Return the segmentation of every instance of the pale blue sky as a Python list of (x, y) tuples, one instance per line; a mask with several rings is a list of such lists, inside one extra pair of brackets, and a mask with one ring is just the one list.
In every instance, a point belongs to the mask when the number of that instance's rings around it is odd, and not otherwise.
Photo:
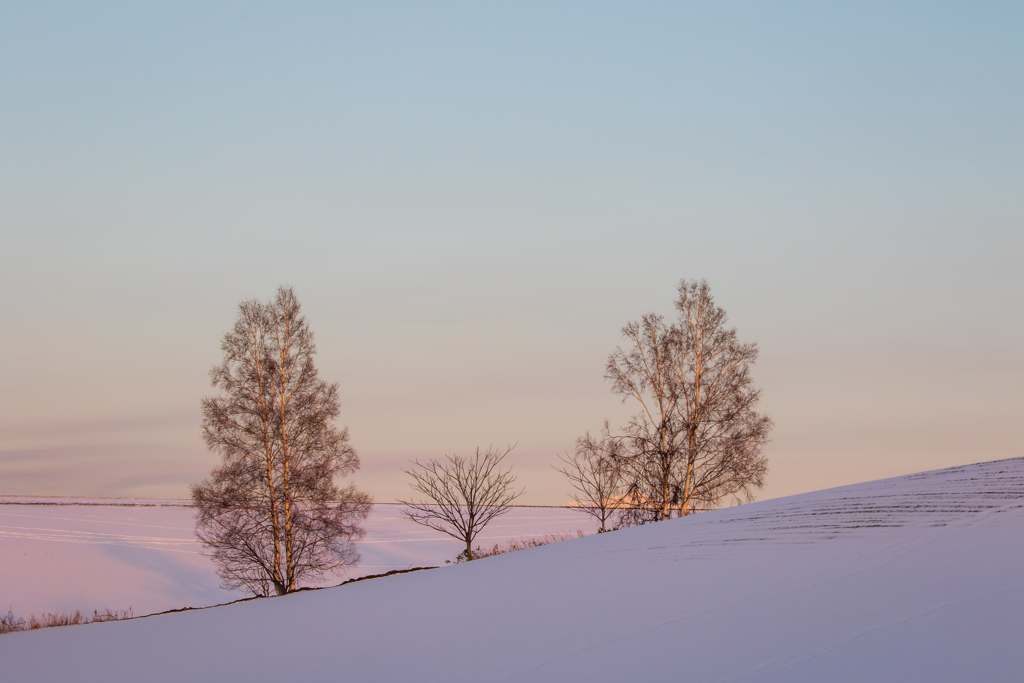
[(240, 298), (269, 298), (280, 283), (293, 284), (318, 336), (323, 377), (342, 383), (342, 417), (365, 464), (357, 480), (383, 501), (404, 494), (403, 461), (519, 441), (514, 463), (533, 503), (562, 502), (565, 487), (548, 465), (581, 433), (626, 414), (601, 378), (621, 325), (651, 310), (668, 313), (678, 279), (706, 277), (743, 339), (763, 348), (755, 374), (775, 427), (766, 497), (945, 465), (1024, 454), (1019, 425), (1024, 407), (1024, 7), (1018, 3), (506, 3), (106, 3), (6, 2), (0, 9), (0, 267), (0, 493), (180, 496), (216, 462), (199, 441), (199, 402)]

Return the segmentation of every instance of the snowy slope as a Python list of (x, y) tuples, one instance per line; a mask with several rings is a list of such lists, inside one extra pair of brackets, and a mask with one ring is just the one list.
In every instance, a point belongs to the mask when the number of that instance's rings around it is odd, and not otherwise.
[(133, 609), (136, 615), (190, 605), (201, 606), (225, 602), (237, 597), (219, 588), (219, 580), (209, 559), (203, 556), (193, 530), (194, 511), (188, 507), (168, 501), (101, 501), (54, 499), (43, 501), (5, 499), (0, 507), (0, 611), (10, 610), (24, 618), (45, 612)]
[(224, 607), (125, 621), (0, 636), (0, 668), (5, 680), (150, 681), (214, 680), (491, 681), (616, 681), (641, 679), (711, 681), (1022, 681), (1024, 670), (1024, 459), (1012, 459), (920, 474), (759, 503), (428, 571)]
[[(0, 614), (9, 610), (23, 618), (48, 612), (132, 609), (136, 616), (178, 608), (214, 605), (245, 597), (245, 593), (222, 590), (212, 562), (203, 553), (194, 533), (194, 510), (181, 500), (35, 498), (0, 496)], [(366, 525), (368, 535), (358, 545), (363, 561), (342, 575), (325, 577), (324, 585), (334, 585), (347, 578), (419, 566), (435, 566), (455, 557), (460, 550), (459, 542), (402, 518), (400, 505), (376, 505)], [(482, 547), (512, 538), (574, 531), (581, 527), (592, 533), (593, 522), (579, 513), (564, 509), (518, 508), (492, 522), (478, 540)]]

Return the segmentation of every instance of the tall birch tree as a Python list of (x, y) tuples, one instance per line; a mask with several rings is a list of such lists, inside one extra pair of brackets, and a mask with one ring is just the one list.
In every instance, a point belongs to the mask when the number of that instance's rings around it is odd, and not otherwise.
[(739, 343), (735, 328), (727, 327), (727, 314), (715, 304), (707, 281), (684, 281), (680, 283), (675, 304), (678, 314), (672, 332), (675, 351), (672, 378), (673, 410), (681, 436), (684, 471), (678, 503), (681, 514), (714, 507), (730, 495), (750, 500), (754, 490), (763, 486), (768, 463), (762, 452), (773, 424), (770, 418), (755, 411), (762, 392), (752, 383), (751, 368), (760, 354), (756, 343)]
[(212, 554), (225, 587), (247, 589), (256, 595), (283, 594), (297, 589), (303, 580), (334, 571), (359, 561), (353, 541), (364, 534), (361, 524), (372, 507), (369, 496), (352, 486), (341, 486), (338, 480), (359, 468), (359, 458), (349, 443), (348, 431), (333, 426), (339, 412), (338, 385), (320, 380), (315, 361), (316, 349), (313, 335), (292, 289), (281, 287), (271, 303), (249, 300), (239, 304), (238, 319), (222, 341), (223, 362), (211, 370), (212, 385), (221, 393), (202, 400), (203, 434), (207, 447), (221, 456), (221, 463), (205, 481), (192, 485), (192, 496), (197, 509), (196, 534)]
[(734, 328), (728, 328), (726, 312), (714, 303), (707, 281), (683, 281), (677, 289), (676, 319), (668, 324), (661, 315), (648, 314), (622, 328), (624, 344), (611, 353), (606, 368), (606, 378), (623, 401), (638, 406), (638, 412), (615, 437), (623, 446), (622, 465), (630, 474), (629, 493), (636, 506), (622, 517), (628, 523), (660, 520), (718, 506), (727, 499), (748, 500), (763, 485), (768, 463), (763, 453), (773, 422), (756, 410), (761, 391), (752, 383), (751, 368), (758, 356), (757, 344), (739, 342)]

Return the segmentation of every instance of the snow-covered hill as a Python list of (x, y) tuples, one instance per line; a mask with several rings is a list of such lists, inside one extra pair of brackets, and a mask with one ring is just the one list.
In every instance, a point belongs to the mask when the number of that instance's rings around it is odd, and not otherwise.
[(0, 668), (5, 680), (152, 681), (216, 680), (489, 681), (608, 681), (641, 680), (744, 681), (1022, 681), (1024, 670), (1024, 458), (930, 472), (748, 505), (442, 568), (283, 597), (134, 620), (13, 634), (0, 637)]

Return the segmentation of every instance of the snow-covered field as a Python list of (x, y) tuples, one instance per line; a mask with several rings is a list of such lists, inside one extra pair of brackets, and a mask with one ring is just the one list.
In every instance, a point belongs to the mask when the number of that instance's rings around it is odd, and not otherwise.
[(747, 505), (598, 536), (591, 536), (469, 563), (282, 597), (141, 619), (11, 634), (0, 637), (0, 664), (5, 680), (158, 681), (204, 680), (505, 681), (615, 681), (639, 679), (713, 681), (1024, 681), (1024, 457), (913, 475)]
[[(181, 500), (88, 499), (0, 497), (0, 614), (8, 610), (23, 618), (48, 612), (84, 612), (131, 609), (136, 616), (185, 607), (209, 606), (247, 597), (247, 593), (222, 590), (213, 566), (194, 537), (194, 511)], [(442, 565), (461, 551), (459, 542), (402, 518), (400, 505), (376, 505), (367, 523), (367, 537), (358, 545), (363, 561), (341, 575), (326, 578), (322, 585), (334, 585), (349, 578), (414, 567)], [(517, 508), (491, 522), (478, 539), (482, 548), (515, 537), (571, 532), (580, 529), (592, 534), (595, 524), (580, 512), (556, 508)]]

